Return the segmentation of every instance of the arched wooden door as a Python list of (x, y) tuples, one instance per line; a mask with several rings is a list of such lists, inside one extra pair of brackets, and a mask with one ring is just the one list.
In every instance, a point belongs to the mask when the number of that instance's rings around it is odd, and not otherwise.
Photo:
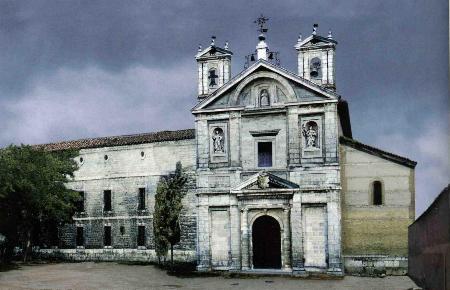
[(253, 261), (253, 268), (272, 269), (281, 269), (281, 234), (279, 222), (274, 218), (268, 215), (257, 218), (254, 222), (252, 228)]

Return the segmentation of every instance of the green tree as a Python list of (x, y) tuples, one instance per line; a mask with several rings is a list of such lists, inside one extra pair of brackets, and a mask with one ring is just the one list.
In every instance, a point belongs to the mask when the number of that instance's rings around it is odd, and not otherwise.
[(76, 192), (66, 188), (65, 184), (72, 178), (77, 165), (74, 159), (79, 153), (75, 151), (66, 151), (50, 152), (26, 145), (16, 146), (12, 145), (0, 150), (0, 231), (6, 238), (6, 250), (3, 259), (10, 260), (14, 246), (22, 246), (25, 262), (31, 251), (32, 246), (44, 239), (45, 233), (52, 232), (46, 229), (53, 225), (59, 225), (70, 220), (73, 213), (75, 203), (80, 197)]
[(153, 217), (153, 227), (156, 251), (159, 261), (161, 261), (161, 257), (166, 255), (170, 246), (171, 254), (171, 264), (173, 267), (173, 248), (180, 240), (181, 234), (180, 221), (180, 217), (183, 206), (182, 204), (182, 200), (187, 191), (186, 185), (187, 181), (187, 177), (183, 172), (181, 162), (177, 162), (175, 173), (168, 176), (161, 177), (157, 187), (157, 192), (155, 198), (155, 205)]

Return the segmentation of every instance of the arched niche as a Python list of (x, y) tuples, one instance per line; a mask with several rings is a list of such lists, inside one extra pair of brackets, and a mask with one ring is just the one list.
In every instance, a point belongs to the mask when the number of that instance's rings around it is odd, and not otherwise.
[[(286, 79), (277, 74), (270, 72), (256, 72), (242, 81), (237, 87), (234, 93), (230, 98), (229, 105), (232, 106), (261, 107), (282, 104), (282, 103), (296, 101), (296, 96), (292, 87)], [(261, 103), (261, 97), (265, 98), (266, 92), (269, 96), (268, 102)]]

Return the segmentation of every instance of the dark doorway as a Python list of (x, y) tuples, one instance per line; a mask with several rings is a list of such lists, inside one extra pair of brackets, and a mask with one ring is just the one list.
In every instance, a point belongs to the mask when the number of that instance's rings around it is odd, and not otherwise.
[(281, 269), (281, 242), (280, 225), (275, 218), (268, 216), (261, 216), (254, 221), (252, 228), (253, 259), (253, 264), (254, 268), (260, 268)]

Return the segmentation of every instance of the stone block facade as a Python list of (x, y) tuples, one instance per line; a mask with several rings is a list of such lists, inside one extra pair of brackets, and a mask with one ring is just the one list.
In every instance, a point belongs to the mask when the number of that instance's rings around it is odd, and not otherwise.
[[(195, 140), (191, 138), (187, 140), (159, 142), (145, 144), (87, 149), (82, 149), (78, 158), (79, 168), (73, 181), (67, 186), (83, 194), (84, 198), (82, 211), (75, 214), (73, 218), (74, 223), (67, 225), (60, 229), (60, 250), (58, 255), (65, 255), (64, 249), (78, 248), (78, 251), (70, 252), (68, 258), (77, 260), (76, 254), (82, 255), (79, 259), (100, 259), (102, 248), (105, 252), (105, 259), (112, 259), (120, 256), (120, 252), (109, 250), (122, 249), (137, 249), (145, 251), (142, 255), (132, 254), (141, 260), (145, 257), (152, 258), (147, 261), (153, 261), (154, 253), (149, 255), (149, 250), (154, 250), (153, 231), (153, 218), (154, 200), (157, 184), (161, 177), (173, 171), (177, 161), (181, 161), (184, 168), (189, 178), (188, 185), (189, 190), (184, 200), (184, 211), (181, 220), (181, 242), (174, 247), (178, 251), (196, 251), (196, 215), (195, 206), (191, 205), (196, 202), (195, 192), (196, 178), (194, 169), (195, 157)], [(105, 211), (104, 191), (110, 191), (111, 197), (111, 210)], [(105, 246), (105, 225), (111, 228), (111, 246)], [(144, 244), (138, 246), (138, 227), (144, 227)], [(139, 209), (139, 190), (143, 190), (145, 197), (144, 208)], [(82, 228), (82, 245), (77, 245), (77, 228)], [(87, 251), (84, 255), (82, 249)]]

